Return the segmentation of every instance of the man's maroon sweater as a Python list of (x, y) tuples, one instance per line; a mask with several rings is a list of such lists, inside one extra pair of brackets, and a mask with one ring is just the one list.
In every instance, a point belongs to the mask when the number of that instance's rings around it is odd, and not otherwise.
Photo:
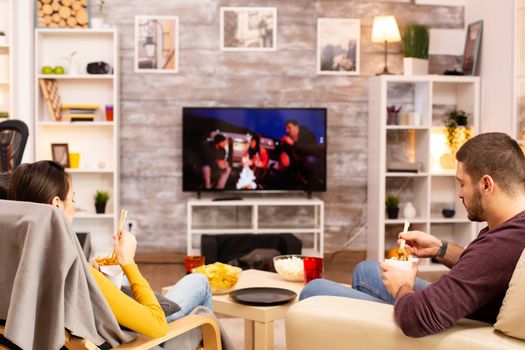
[(465, 249), (458, 261), (446, 275), (422, 291), (405, 294), (395, 301), (394, 310), (396, 322), (407, 336), (420, 337), (441, 332), (453, 326), (456, 321), (464, 317), (490, 323), (495, 322), (515, 267), (525, 246), (525, 210), (506, 222), (491, 230), (487, 227), (480, 231), (477, 238)]

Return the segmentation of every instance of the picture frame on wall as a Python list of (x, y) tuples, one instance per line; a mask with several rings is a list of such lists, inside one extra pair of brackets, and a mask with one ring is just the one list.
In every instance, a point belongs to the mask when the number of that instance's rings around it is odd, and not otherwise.
[(462, 71), (464, 75), (477, 75), (481, 43), (482, 34), (483, 26), (483, 21), (481, 20), (468, 24), (465, 45), (462, 63)]
[(317, 74), (328, 75), (359, 75), (360, 51), (360, 19), (334, 18), (318, 18), (317, 27)]
[(220, 12), (220, 46), (222, 51), (276, 51), (277, 29), (277, 9), (274, 7), (221, 7)]
[(69, 153), (68, 144), (66, 143), (52, 143), (51, 146), (52, 155), (52, 159), (60, 164), (66, 168), (70, 168)]
[(135, 35), (134, 44), (135, 58), (134, 62), (135, 72), (140, 73), (179, 73), (179, 20), (177, 16), (135, 16)]

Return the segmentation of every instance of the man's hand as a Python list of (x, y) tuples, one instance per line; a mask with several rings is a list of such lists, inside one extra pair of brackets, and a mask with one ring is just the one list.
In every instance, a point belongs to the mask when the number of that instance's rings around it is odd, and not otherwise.
[(114, 251), (118, 261), (119, 265), (123, 267), (123, 266), (134, 263), (134, 257), (135, 255), (137, 242), (135, 237), (127, 231), (123, 230), (120, 234), (116, 234), (113, 236), (114, 242)]
[(406, 240), (405, 247), (409, 253), (418, 257), (424, 258), (428, 257), (433, 258), (438, 254), (439, 248), (441, 244), (441, 240), (431, 235), (421, 231), (409, 231), (405, 233), (401, 232), (398, 236), (398, 244), (402, 238)]
[(294, 140), (289, 136), (285, 136), (280, 140), (283, 142), (288, 144), (289, 145), (294, 145)]
[(380, 266), (381, 270), (381, 274), (383, 278), (383, 283), (389, 293), (395, 299), (398, 295), (402, 287), (406, 287), (406, 291), (410, 291), (413, 290), (418, 269), (417, 265), (413, 266), (410, 271), (400, 269), (392, 266), (385, 263), (381, 263)]

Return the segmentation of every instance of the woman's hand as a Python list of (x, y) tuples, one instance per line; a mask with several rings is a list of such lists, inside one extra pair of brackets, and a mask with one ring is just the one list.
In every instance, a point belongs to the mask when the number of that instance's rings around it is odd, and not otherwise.
[(437, 254), (441, 245), (441, 241), (437, 238), (431, 235), (421, 231), (409, 231), (405, 233), (401, 232), (398, 236), (398, 244), (400, 239), (406, 239), (405, 247), (410, 254), (423, 258), (427, 257), (434, 258)]
[(381, 263), (380, 266), (381, 270), (381, 274), (383, 278), (383, 283), (389, 293), (395, 299), (399, 293), (400, 289), (405, 286), (406, 286), (408, 290), (413, 290), (418, 269), (417, 265), (414, 265), (410, 271), (400, 269), (392, 266), (385, 263)]
[(130, 264), (134, 264), (134, 257), (135, 255), (137, 242), (134, 236), (124, 229), (120, 234), (113, 235), (114, 243), (114, 251), (120, 266), (124, 266)]

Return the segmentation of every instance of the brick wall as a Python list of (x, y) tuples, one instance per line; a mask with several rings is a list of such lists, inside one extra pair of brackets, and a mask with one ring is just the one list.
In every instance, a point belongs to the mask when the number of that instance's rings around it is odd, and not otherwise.
[[(216, 1), (212, 0), (112, 0), (105, 3), (104, 20), (118, 28), (120, 33), (121, 77), (121, 205), (129, 211), (129, 218), (136, 220), (140, 250), (185, 250), (186, 212), (185, 201), (195, 195), (182, 193), (181, 130), (181, 107), (188, 106), (322, 107), (328, 108), (328, 192), (317, 195), (326, 202), (326, 250), (333, 251), (340, 247), (354, 231), (366, 222), (368, 79), (383, 68), (383, 45), (370, 43), (373, 16), (387, 14), (395, 15), (400, 27), (407, 23), (415, 22), (425, 24), (432, 28), (462, 29), (464, 25), (464, 6), (439, 6), (417, 5), (410, 0), (370, 1), (334, 0), (330, 1), (296, 0), (283, 1), (261, 0)], [(133, 25), (135, 15), (177, 15), (180, 21), (180, 70), (178, 74), (136, 74), (133, 68)], [(219, 40), (219, 15), (221, 6), (275, 6), (278, 13), (277, 52), (221, 52)], [(361, 22), (360, 77), (316, 75), (316, 24), (319, 17), (359, 18)], [(454, 56), (430, 56), (430, 73), (438, 73), (459, 63), (459, 58)], [(402, 72), (402, 49), (400, 43), (389, 44), (389, 70), (398, 73)], [(366, 238), (363, 234), (349, 249), (364, 249)], [(97, 12), (96, 1), (92, 1), (93, 13)]]

